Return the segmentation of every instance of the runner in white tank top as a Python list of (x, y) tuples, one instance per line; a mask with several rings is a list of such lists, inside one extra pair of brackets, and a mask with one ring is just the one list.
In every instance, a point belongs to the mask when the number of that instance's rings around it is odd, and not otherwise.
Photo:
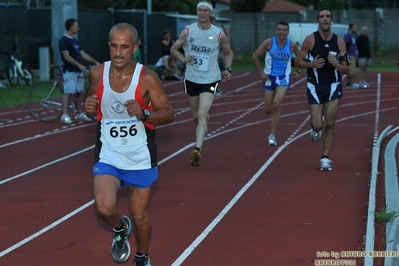
[[(100, 118), (97, 136), (99, 143), (97, 144), (96, 157), (99, 162), (112, 165), (119, 169), (130, 170), (137, 170), (148, 169), (156, 166), (157, 162), (151, 160), (156, 158), (156, 146), (154, 142), (155, 132), (155, 128), (151, 124), (147, 131), (143, 123), (140, 118), (130, 116), (124, 106), (124, 103), (132, 98), (141, 105), (145, 105), (143, 101), (139, 86), (138, 86), (143, 65), (137, 63), (131, 82), (127, 90), (122, 93), (118, 93), (112, 90), (110, 86), (108, 73), (110, 72), (110, 61), (104, 63), (103, 79), (97, 92), (97, 98), (102, 99), (100, 103), (97, 116)], [(152, 113), (152, 107), (151, 105), (146, 108)], [(127, 133), (123, 132), (127, 129)], [(134, 132), (129, 131), (134, 130)]]
[[(191, 163), (192, 166), (199, 166), (202, 157), (201, 152), (204, 140), (208, 130), (209, 111), (212, 104), (222, 76), (227, 80), (231, 80), (231, 67), (233, 60), (233, 53), (229, 45), (226, 35), (217, 27), (211, 24), (210, 19), (213, 13), (213, 8), (211, 2), (207, 1), (200, 1), (197, 6), (197, 12), (198, 22), (192, 24), (186, 27), (181, 33), (178, 39), (172, 47), (171, 52), (175, 57), (186, 65), (186, 70), (184, 84), (184, 89), (189, 98), (193, 118), (198, 121), (196, 132), (196, 144), (190, 155)], [(226, 70), (220, 71), (217, 63), (220, 46), (225, 57), (225, 62)], [(179, 50), (182, 46), (184, 50), (184, 56)]]
[(194, 23), (186, 27), (186, 36), (192, 41), (184, 43), (183, 48), (185, 52), (185, 55), (190, 55), (194, 57), (194, 60), (186, 64), (186, 69), (185, 78), (191, 82), (203, 84), (212, 83), (221, 80), (221, 73), (219, 69), (217, 58), (219, 53), (219, 40), (223, 32), (217, 27), (211, 24), (209, 29), (203, 30), (198, 27), (197, 23)]
[[(97, 111), (97, 139), (95, 151), (96, 156), (93, 168), (93, 189), (97, 213), (103, 221), (113, 227), (114, 238), (112, 242), (111, 253), (113, 260), (119, 263), (127, 262), (131, 253), (128, 237), (135, 228), (134, 236), (137, 250), (133, 260), (135, 265), (141, 265), (152, 266), (148, 254), (152, 230), (148, 207), (151, 193), (151, 185), (157, 180), (158, 176), (155, 137), (155, 124), (171, 123), (174, 119), (174, 112), (163, 89), (161, 81), (154, 72), (131, 59), (138, 47), (137, 40), (137, 30), (132, 25), (125, 23), (119, 23), (112, 27), (109, 36), (110, 61), (106, 62), (101, 66), (93, 67), (90, 73), (90, 97), (86, 100), (85, 107), (86, 111), (92, 113)], [(129, 193), (129, 203), (130, 215), (120, 216), (117, 209), (117, 192), (121, 186), (126, 186)], [(103, 262), (109, 264), (112, 262)]]

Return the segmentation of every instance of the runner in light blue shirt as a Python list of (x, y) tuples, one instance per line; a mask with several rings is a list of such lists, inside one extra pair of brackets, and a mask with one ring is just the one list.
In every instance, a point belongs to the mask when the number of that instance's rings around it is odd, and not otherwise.
[[(281, 117), (281, 106), (285, 95), (290, 86), (291, 64), (291, 57), (294, 52), (295, 55), (298, 51), (298, 47), (296, 43), (290, 41), (287, 37), (289, 33), (289, 23), (282, 21), (277, 24), (276, 31), (276, 36), (265, 40), (252, 55), (252, 61), (259, 73), (265, 90), (265, 111), (267, 115), (273, 113), (270, 135), (268, 137), (268, 146), (277, 146), (275, 134)], [(262, 70), (259, 60), (260, 56), (265, 56), (265, 66)], [(300, 71), (298, 69), (294, 72), (293, 77), (295, 80), (299, 78)]]

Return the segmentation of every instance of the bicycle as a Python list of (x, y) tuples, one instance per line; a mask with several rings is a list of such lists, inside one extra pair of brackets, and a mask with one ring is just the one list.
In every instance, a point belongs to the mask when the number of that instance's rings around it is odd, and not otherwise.
[[(62, 108), (61, 99), (64, 92), (63, 85), (62, 66), (51, 65), (51, 69), (55, 70), (58, 76), (57, 80), (53, 82), (49, 81), (40, 82), (33, 86), (30, 91), (27, 102), (29, 111), (33, 117), (42, 122), (51, 122), (56, 120), (60, 118), (62, 114)], [(76, 115), (78, 111), (77, 112), (76, 103), (78, 98), (83, 92), (85, 95), (85, 99), (87, 98), (89, 91), (89, 83), (84, 88), (84, 90), (80, 93), (76, 93), (70, 97), (70, 102), (68, 108), (68, 112)], [(95, 117), (94, 117), (89, 114), (85, 114), (94, 121), (95, 121)], [(83, 78), (87, 79), (88, 77), (86, 74)]]
[(15, 86), (16, 86), (20, 83), (20, 79), (24, 80), (27, 86), (34, 84), (34, 77), (32, 73), (29, 69), (23, 67), (23, 61), (18, 59), (16, 53), (12, 52), (8, 52), (10, 53), (7, 53), (8, 59), (9, 60), (8, 67), (6, 74), (8, 80), (10, 85), (14, 87)]

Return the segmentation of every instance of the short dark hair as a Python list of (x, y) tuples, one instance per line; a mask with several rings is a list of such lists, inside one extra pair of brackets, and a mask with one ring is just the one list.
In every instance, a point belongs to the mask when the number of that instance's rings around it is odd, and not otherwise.
[(66, 20), (65, 23), (65, 27), (66, 31), (70, 31), (68, 30), (78, 21), (74, 18), (70, 18)]
[(333, 19), (333, 15), (330, 9), (326, 8), (323, 8), (319, 9), (319, 10), (317, 14), (317, 22), (319, 19), (320, 12), (325, 10), (330, 12), (331, 18), (332, 19)]
[(281, 21), (277, 23), (277, 27), (279, 25), (284, 25), (288, 26), (288, 30), (289, 28), (289, 23), (285, 21)]
[(129, 30), (131, 34), (132, 40), (132, 44), (134, 45), (137, 43), (138, 35), (137, 29), (132, 25), (128, 23), (116, 23), (111, 29), (109, 33), (109, 40), (111, 40), (111, 36), (114, 31), (118, 31)]

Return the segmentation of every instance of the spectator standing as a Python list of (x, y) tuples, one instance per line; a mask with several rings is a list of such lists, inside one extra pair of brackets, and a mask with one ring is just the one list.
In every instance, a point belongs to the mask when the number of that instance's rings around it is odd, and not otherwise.
[(357, 48), (356, 44), (357, 32), (356, 33), (357, 28), (355, 24), (350, 24), (348, 30), (348, 32), (344, 35), (343, 40), (345, 41), (346, 45), (347, 54), (349, 55), (350, 61), (350, 72), (347, 76), (348, 80), (346, 84), (346, 88), (353, 89), (358, 89), (359, 85), (358, 84), (354, 82), (356, 73)]
[(88, 62), (96, 65), (100, 63), (83, 51), (78, 42), (73, 36), (78, 33), (79, 29), (78, 21), (74, 18), (70, 18), (65, 21), (65, 26), (66, 32), (60, 39), (58, 44), (63, 64), (62, 73), (63, 71), (64, 89), (64, 93), (61, 100), (62, 110), (61, 123), (72, 124), (73, 122), (67, 113), (69, 103), (71, 95), (76, 93), (80, 93), (76, 103), (76, 108), (78, 113), (75, 117), (76, 120), (83, 121), (93, 121), (81, 110), (85, 95), (85, 93), (82, 93), (84, 88), (84, 83), (83, 72), (87, 72), (87, 68), (83, 64), (83, 59)]
[(368, 33), (368, 29), (365, 25), (361, 29), (361, 34), (357, 37), (356, 42), (357, 47), (358, 51), (358, 62), (360, 70), (359, 73), (359, 88), (369, 88), (370, 86), (366, 81), (366, 76), (367, 70), (370, 65), (372, 60), (371, 57), (371, 50), (369, 38)]

